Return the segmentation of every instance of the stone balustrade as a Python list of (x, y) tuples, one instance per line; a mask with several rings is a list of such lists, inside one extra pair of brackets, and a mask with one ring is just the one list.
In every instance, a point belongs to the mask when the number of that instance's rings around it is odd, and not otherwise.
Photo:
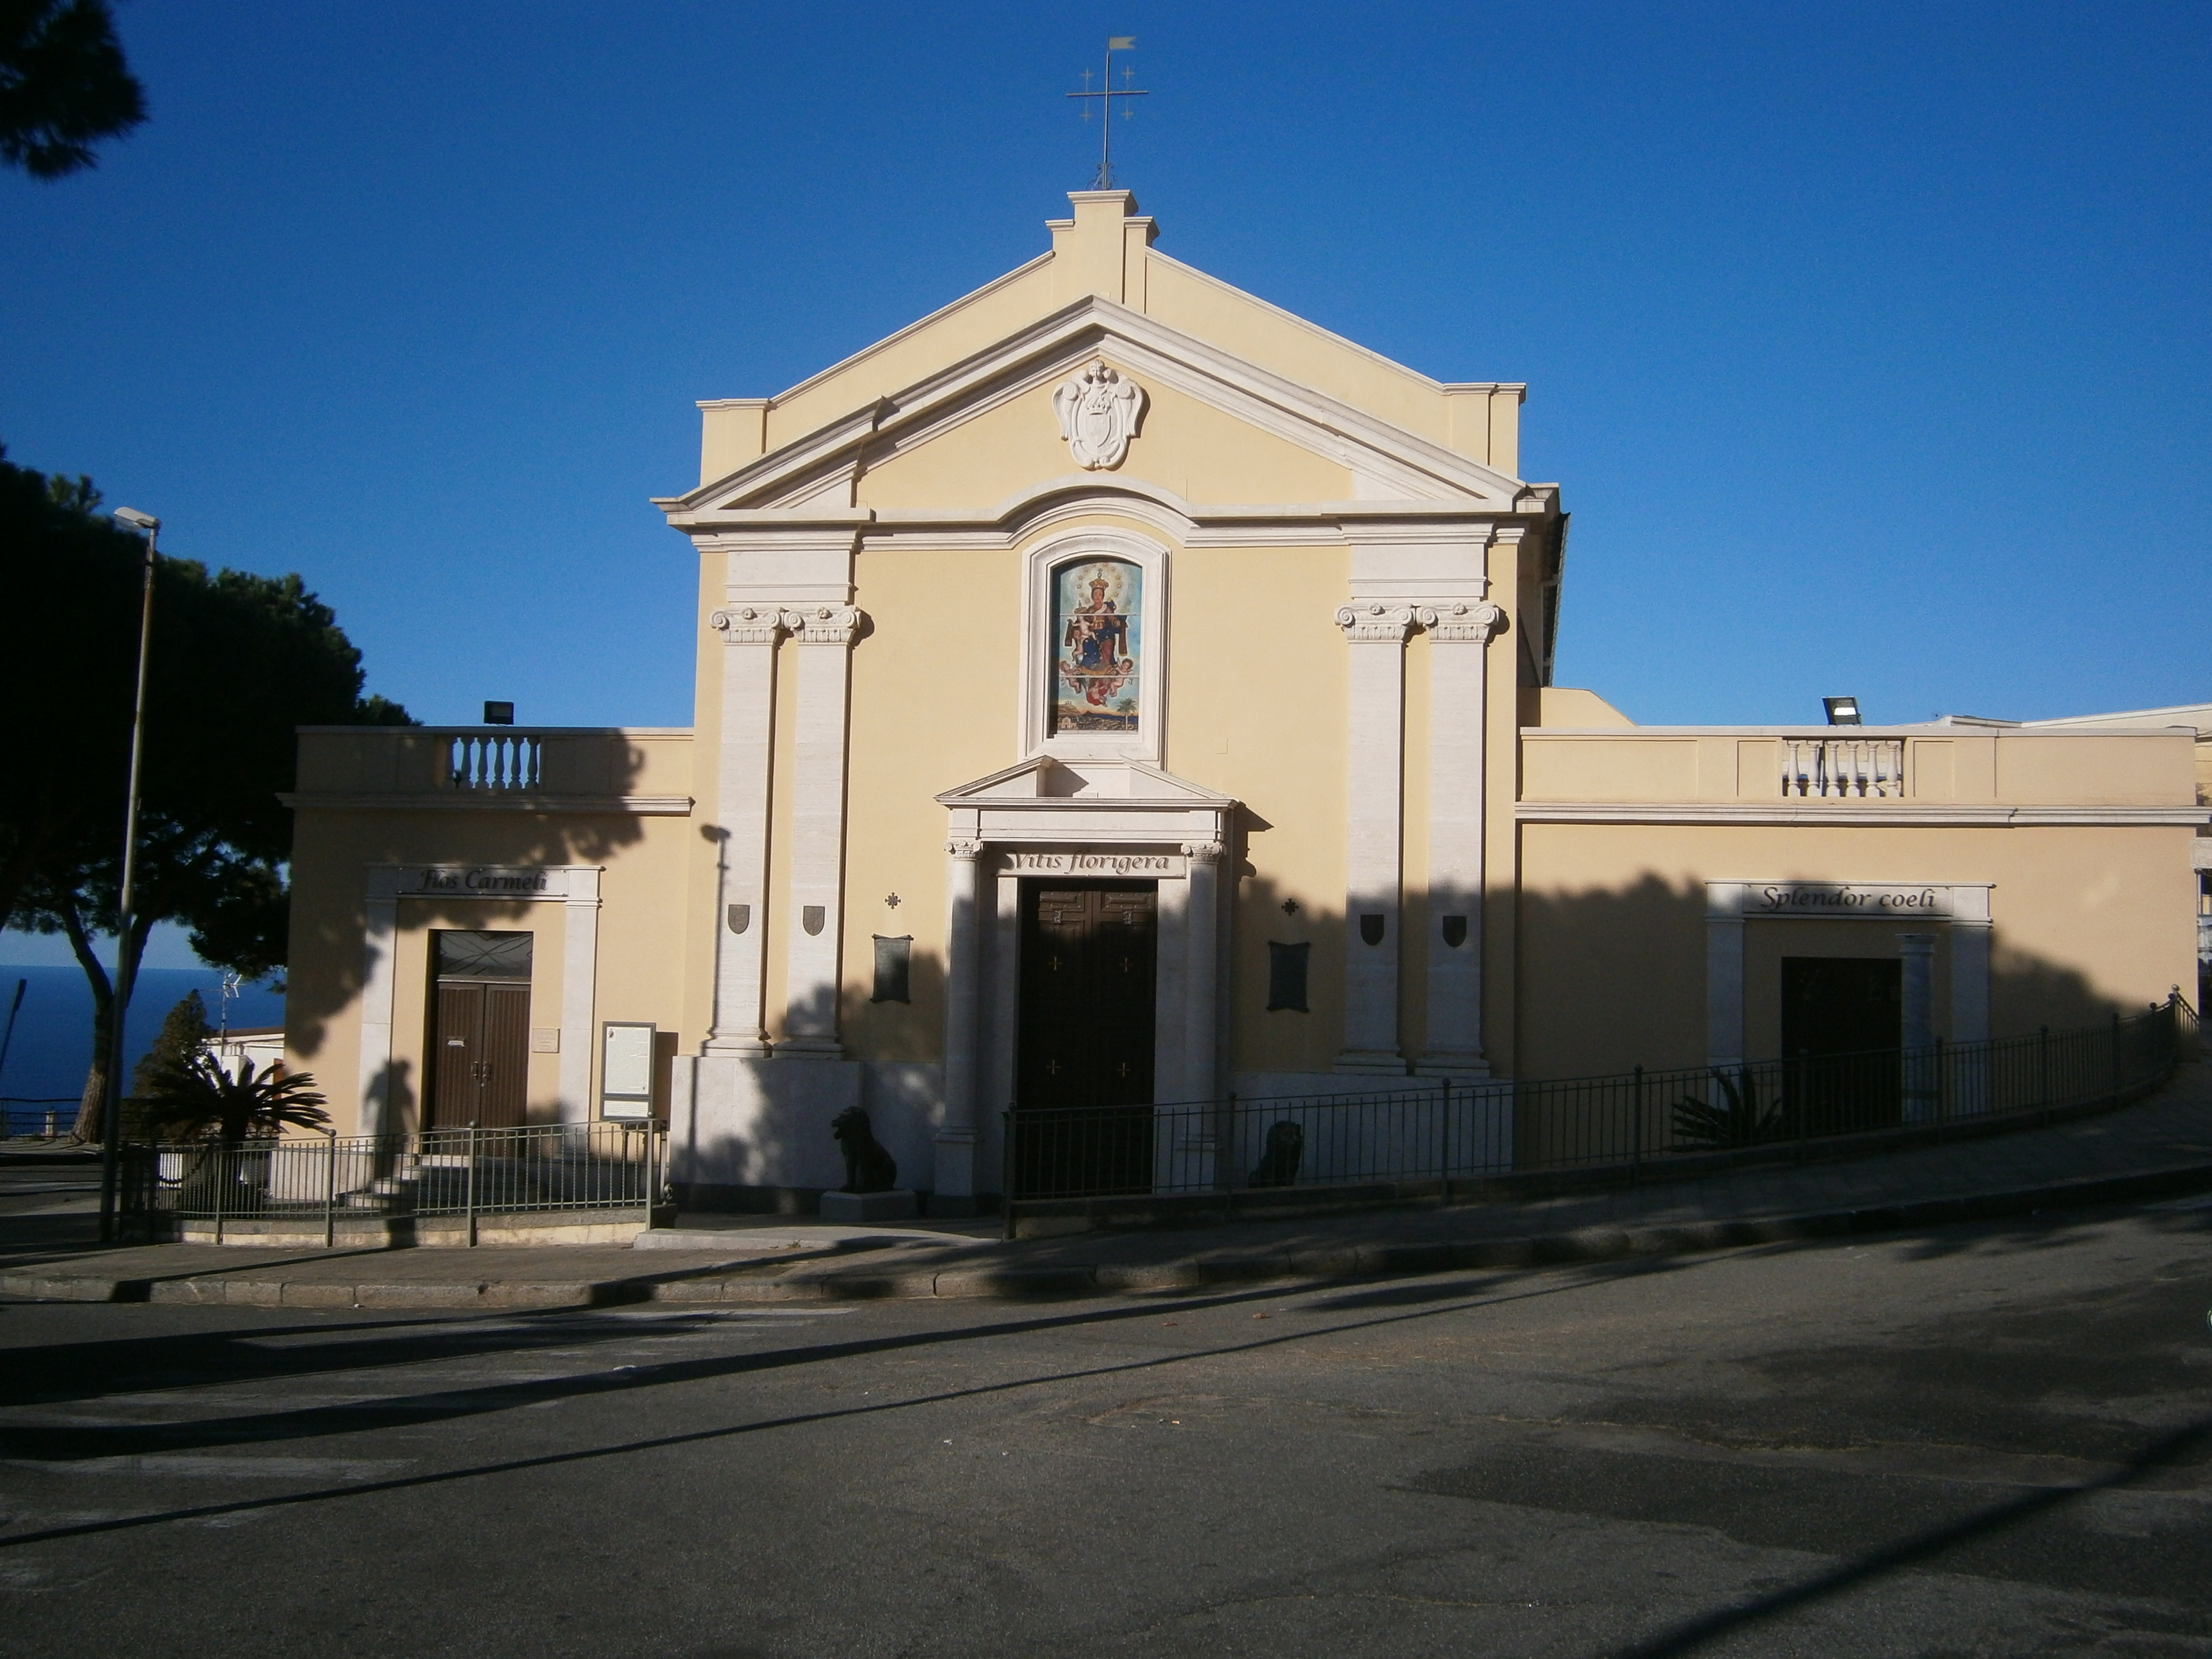
[(410, 810), (611, 811), (663, 813), (689, 811), (691, 805), (691, 733), (685, 729), (559, 727), (417, 726), (303, 728), (300, 735), (299, 789), (290, 799), (296, 806)]

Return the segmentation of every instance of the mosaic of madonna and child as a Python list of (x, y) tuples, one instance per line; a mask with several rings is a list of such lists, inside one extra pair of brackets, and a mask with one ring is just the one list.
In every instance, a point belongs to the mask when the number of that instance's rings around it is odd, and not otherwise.
[(1051, 708), (1053, 732), (1136, 732), (1139, 725), (1139, 668), (1143, 647), (1140, 633), (1142, 569), (1121, 560), (1095, 560), (1063, 566), (1054, 574), (1054, 633), (1057, 644)]

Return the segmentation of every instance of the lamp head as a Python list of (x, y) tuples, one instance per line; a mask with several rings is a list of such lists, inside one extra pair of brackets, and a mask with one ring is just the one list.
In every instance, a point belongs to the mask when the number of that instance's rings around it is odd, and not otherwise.
[(134, 528), (149, 532), (158, 531), (161, 521), (154, 516), (128, 507), (119, 507), (113, 509), (112, 516), (123, 523)]
[(1832, 726), (1857, 726), (1863, 723), (1856, 698), (1852, 696), (1823, 697), (1828, 724)]

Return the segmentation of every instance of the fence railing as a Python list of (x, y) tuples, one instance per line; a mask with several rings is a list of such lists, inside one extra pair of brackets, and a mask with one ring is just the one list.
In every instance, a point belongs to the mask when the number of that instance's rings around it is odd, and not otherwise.
[(226, 1224), (251, 1221), (319, 1224), (327, 1243), (341, 1222), (360, 1219), (461, 1218), (473, 1244), (477, 1220), (526, 1212), (636, 1209), (647, 1218), (665, 1199), (666, 1159), (661, 1125), (605, 1122), (496, 1128), (467, 1127), (382, 1136), (261, 1139), (227, 1144), (134, 1145), (125, 1148), (122, 1172), (123, 1212), (142, 1231), (184, 1222), (212, 1224), (218, 1243)]
[(0, 1126), (4, 1126), (4, 1135), (10, 1139), (56, 1139), (72, 1133), (81, 1102), (78, 1096), (47, 1097), (0, 1097)]
[(1893, 1130), (1998, 1122), (2116, 1102), (2164, 1077), (2195, 1027), (2195, 1012), (2177, 994), (2145, 1012), (2088, 1028), (1991, 1041), (1749, 1063), (1722, 1072), (1697, 1068), (1553, 1080), (1436, 1080), (1402, 1090), (1176, 1104), (1018, 1109), (1006, 1115), (1006, 1182), (1009, 1205), (1024, 1200), (1443, 1182), (1531, 1172), (1637, 1169), (1692, 1153), (1729, 1153), (1796, 1142), (1808, 1152), (1862, 1150), (1864, 1138)]

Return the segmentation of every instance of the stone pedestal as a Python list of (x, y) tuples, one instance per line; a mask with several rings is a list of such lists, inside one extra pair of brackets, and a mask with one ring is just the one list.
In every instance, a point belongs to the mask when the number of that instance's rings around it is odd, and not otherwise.
[(830, 1189), (822, 1194), (819, 1214), (823, 1221), (848, 1224), (871, 1224), (915, 1218), (919, 1214), (917, 1194), (911, 1189), (898, 1189), (879, 1193), (855, 1194)]

